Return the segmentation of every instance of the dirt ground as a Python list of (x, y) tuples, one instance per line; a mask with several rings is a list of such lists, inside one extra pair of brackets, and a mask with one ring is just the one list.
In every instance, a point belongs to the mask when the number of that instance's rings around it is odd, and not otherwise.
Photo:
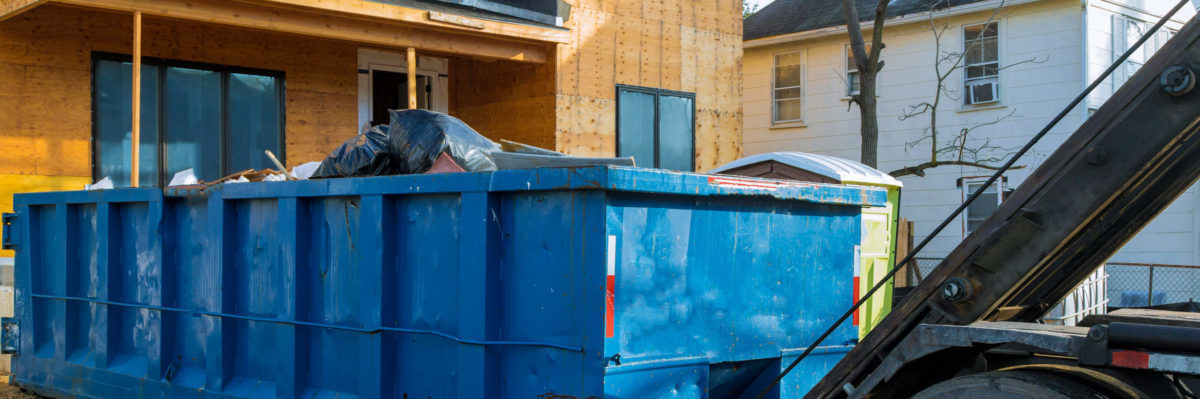
[(8, 376), (0, 377), (0, 399), (36, 399), (40, 397), (23, 392), (17, 387), (10, 385), (6, 382)]

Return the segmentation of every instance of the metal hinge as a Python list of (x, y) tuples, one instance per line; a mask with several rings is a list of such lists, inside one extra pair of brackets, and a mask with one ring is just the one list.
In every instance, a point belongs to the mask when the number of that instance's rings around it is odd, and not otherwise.
[(7, 250), (17, 250), (17, 245), (14, 236), (16, 232), (14, 228), (17, 220), (17, 213), (3, 213), (0, 219), (0, 226), (2, 226), (2, 230), (0, 233), (3, 237), (2, 243), (0, 243), (0, 248)]
[(0, 353), (7, 354), (14, 354), (18, 353), (19, 332), (20, 334), (18, 319), (14, 317), (5, 317), (0, 319)]

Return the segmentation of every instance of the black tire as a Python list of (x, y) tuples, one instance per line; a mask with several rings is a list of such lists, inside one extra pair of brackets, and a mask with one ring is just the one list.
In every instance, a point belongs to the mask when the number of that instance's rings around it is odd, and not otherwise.
[(1095, 399), (1112, 397), (1085, 384), (1077, 382), (1071, 379), (1050, 373), (1027, 371), (998, 371), (967, 375), (944, 381), (924, 389), (912, 398), (917, 399), (967, 398), (974, 399), (1012, 399), (1023, 398), (1046, 399)]

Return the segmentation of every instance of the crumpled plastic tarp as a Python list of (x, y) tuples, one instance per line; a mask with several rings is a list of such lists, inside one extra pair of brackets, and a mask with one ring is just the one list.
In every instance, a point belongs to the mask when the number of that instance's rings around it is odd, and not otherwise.
[(460, 166), (468, 172), (493, 171), (497, 169), (489, 154), (494, 151), (501, 151), (500, 146), (479, 134), (462, 121), (449, 115), (431, 111), (415, 109), (407, 110), (389, 110), (391, 120), (389, 134), (391, 139), (389, 149), (396, 172), (400, 174), (410, 174), (423, 173), (430, 169), (438, 157), (445, 151)]
[(311, 176), (313, 178), (374, 176), (394, 174), (388, 149), (389, 137), (387, 133), (388, 126), (380, 125), (372, 128), (348, 140), (336, 149), (322, 162)]
[(446, 153), (462, 168), (469, 172), (497, 170), (496, 166), (489, 154), (494, 151), (501, 151), (500, 146), (476, 132), (459, 119), (441, 113), (424, 110), (390, 110), (391, 125), (378, 125), (344, 143), (323, 160), (311, 178), (375, 176), (424, 173), (430, 169), (441, 154)]

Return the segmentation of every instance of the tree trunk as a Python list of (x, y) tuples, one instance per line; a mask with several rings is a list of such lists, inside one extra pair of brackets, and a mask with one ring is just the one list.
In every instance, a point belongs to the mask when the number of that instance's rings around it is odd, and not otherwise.
[(860, 20), (857, 13), (856, 0), (842, 0), (851, 48), (859, 77), (859, 93), (852, 98), (860, 108), (860, 125), (861, 147), (860, 162), (873, 168), (877, 167), (879, 131), (877, 113), (876, 82), (877, 74), (882, 64), (879, 60), (879, 54), (884, 46), (882, 42), (882, 32), (888, 0), (877, 0), (873, 32), (871, 53), (866, 51)]
[(879, 125), (878, 127), (876, 88), (876, 73), (860, 73), (860, 93), (857, 101), (860, 108), (861, 124), (860, 128), (861, 142), (861, 163), (873, 168), (877, 168)]

